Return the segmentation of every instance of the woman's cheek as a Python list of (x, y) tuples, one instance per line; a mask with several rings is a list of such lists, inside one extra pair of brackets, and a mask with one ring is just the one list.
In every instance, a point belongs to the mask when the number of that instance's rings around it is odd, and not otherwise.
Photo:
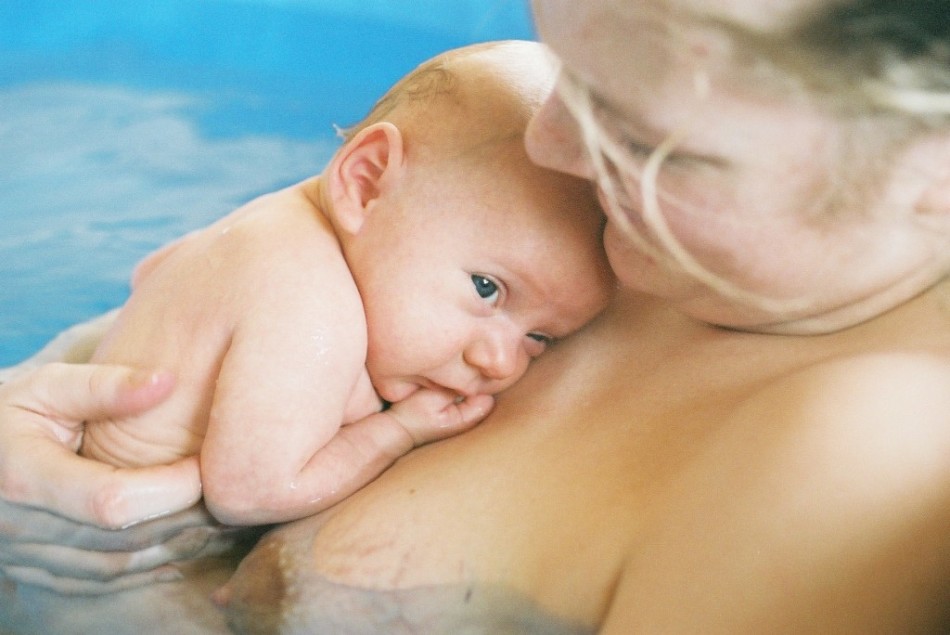
[(647, 270), (656, 270), (656, 263), (654, 259), (641, 251), (634, 245), (633, 238), (627, 235), (619, 228), (615, 222), (607, 222), (603, 237), (605, 251), (610, 265), (622, 286), (633, 289), (647, 290), (644, 284), (648, 278), (655, 277), (655, 272), (647, 276)]

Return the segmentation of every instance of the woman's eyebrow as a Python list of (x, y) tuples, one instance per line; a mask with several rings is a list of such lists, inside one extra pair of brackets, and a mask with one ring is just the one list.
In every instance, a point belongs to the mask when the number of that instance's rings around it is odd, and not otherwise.
[(592, 102), (600, 109), (601, 109), (611, 116), (624, 123), (624, 127), (629, 127), (634, 128), (643, 133), (647, 136), (661, 139), (665, 136), (661, 130), (636, 117), (608, 99), (594, 89), (588, 89), (588, 93)]
[[(562, 74), (573, 88), (582, 90), (586, 94), (590, 104), (616, 120), (614, 124), (627, 138), (625, 142), (640, 142), (642, 146), (656, 147), (674, 133), (650, 123), (642, 118), (626, 110), (599, 92), (588, 83), (582, 80), (569, 69), (562, 67)], [(711, 154), (695, 151), (678, 144), (673, 150), (670, 158), (673, 160), (720, 168), (728, 167), (729, 163), (726, 159)]]
[[(618, 122), (617, 126), (622, 134), (628, 137), (626, 141), (654, 148), (660, 144), (675, 133), (667, 131), (627, 112), (591, 89), (588, 96), (594, 104), (608, 115), (615, 118)], [(707, 153), (692, 150), (680, 144), (674, 147), (670, 155), (670, 159), (683, 162), (707, 165), (720, 168), (727, 167), (729, 162), (724, 158)]]

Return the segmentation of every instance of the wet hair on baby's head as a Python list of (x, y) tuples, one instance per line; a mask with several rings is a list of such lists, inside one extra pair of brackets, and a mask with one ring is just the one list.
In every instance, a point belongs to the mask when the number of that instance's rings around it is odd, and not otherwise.
[(447, 51), (421, 64), (393, 85), (376, 103), (363, 120), (337, 132), (346, 143), (366, 127), (385, 121), (392, 123), (416, 143), (453, 151), (497, 142), (521, 139), (529, 120), (553, 87), (557, 65), (548, 50), (537, 41), (506, 40), (479, 43)]
[(375, 104), (363, 120), (352, 126), (337, 129), (337, 133), (345, 142), (350, 140), (361, 130), (373, 124), (385, 120), (400, 105), (405, 103), (426, 102), (441, 96), (452, 96), (457, 81), (453, 73), (446, 66), (446, 56), (440, 56), (424, 63), (393, 85)]
[(460, 79), (456, 71), (452, 67), (454, 62), (493, 49), (499, 49), (507, 45), (516, 45), (520, 43), (512, 42), (488, 42), (471, 45), (445, 52), (424, 62), (399, 80), (377, 101), (366, 116), (359, 122), (349, 127), (337, 129), (338, 134), (346, 143), (361, 130), (375, 123), (386, 120), (399, 108), (406, 106), (424, 108), (436, 105), (446, 99), (457, 99), (460, 88)]

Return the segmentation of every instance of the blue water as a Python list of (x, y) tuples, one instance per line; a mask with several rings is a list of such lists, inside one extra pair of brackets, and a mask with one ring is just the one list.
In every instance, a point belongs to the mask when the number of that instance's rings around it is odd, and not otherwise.
[(239, 0), (3, 0), (0, 20), (0, 367), (27, 357), (61, 329), (123, 303), (131, 269), (151, 249), (234, 208), (243, 201), (319, 171), (337, 145), (332, 126), (355, 123), (386, 88), (415, 65), (442, 50), (482, 40), (534, 37), (525, 0)]

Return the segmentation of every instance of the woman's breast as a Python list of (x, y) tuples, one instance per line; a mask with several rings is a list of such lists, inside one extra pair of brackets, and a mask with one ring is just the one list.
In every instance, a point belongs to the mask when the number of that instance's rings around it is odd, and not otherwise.
[[(337, 635), (413, 634), (440, 635), (478, 634), (505, 635), (576, 635), (595, 632), (594, 627), (551, 614), (526, 595), (512, 588), (471, 579), (465, 582), (393, 587), (373, 585), (362, 586), (331, 579), (320, 572), (315, 538), (325, 526), (325, 519), (315, 518), (288, 525), (269, 534), (242, 563), (236, 574), (216, 599), (225, 606), (229, 627), (237, 633), (333, 633)], [(380, 571), (386, 577), (394, 569), (382, 560), (376, 560)], [(365, 565), (367, 553), (358, 559)]]
[(280, 528), (268, 536), (241, 565), (229, 588), (229, 614), (242, 632), (425, 633), (590, 633), (601, 621), (629, 546), (638, 476), (628, 465), (638, 458), (627, 453), (608, 430), (577, 418), (573, 434), (558, 422), (565, 412), (508, 412), (502, 403), (497, 418), (459, 437), (416, 450), (354, 496), (321, 515)]

